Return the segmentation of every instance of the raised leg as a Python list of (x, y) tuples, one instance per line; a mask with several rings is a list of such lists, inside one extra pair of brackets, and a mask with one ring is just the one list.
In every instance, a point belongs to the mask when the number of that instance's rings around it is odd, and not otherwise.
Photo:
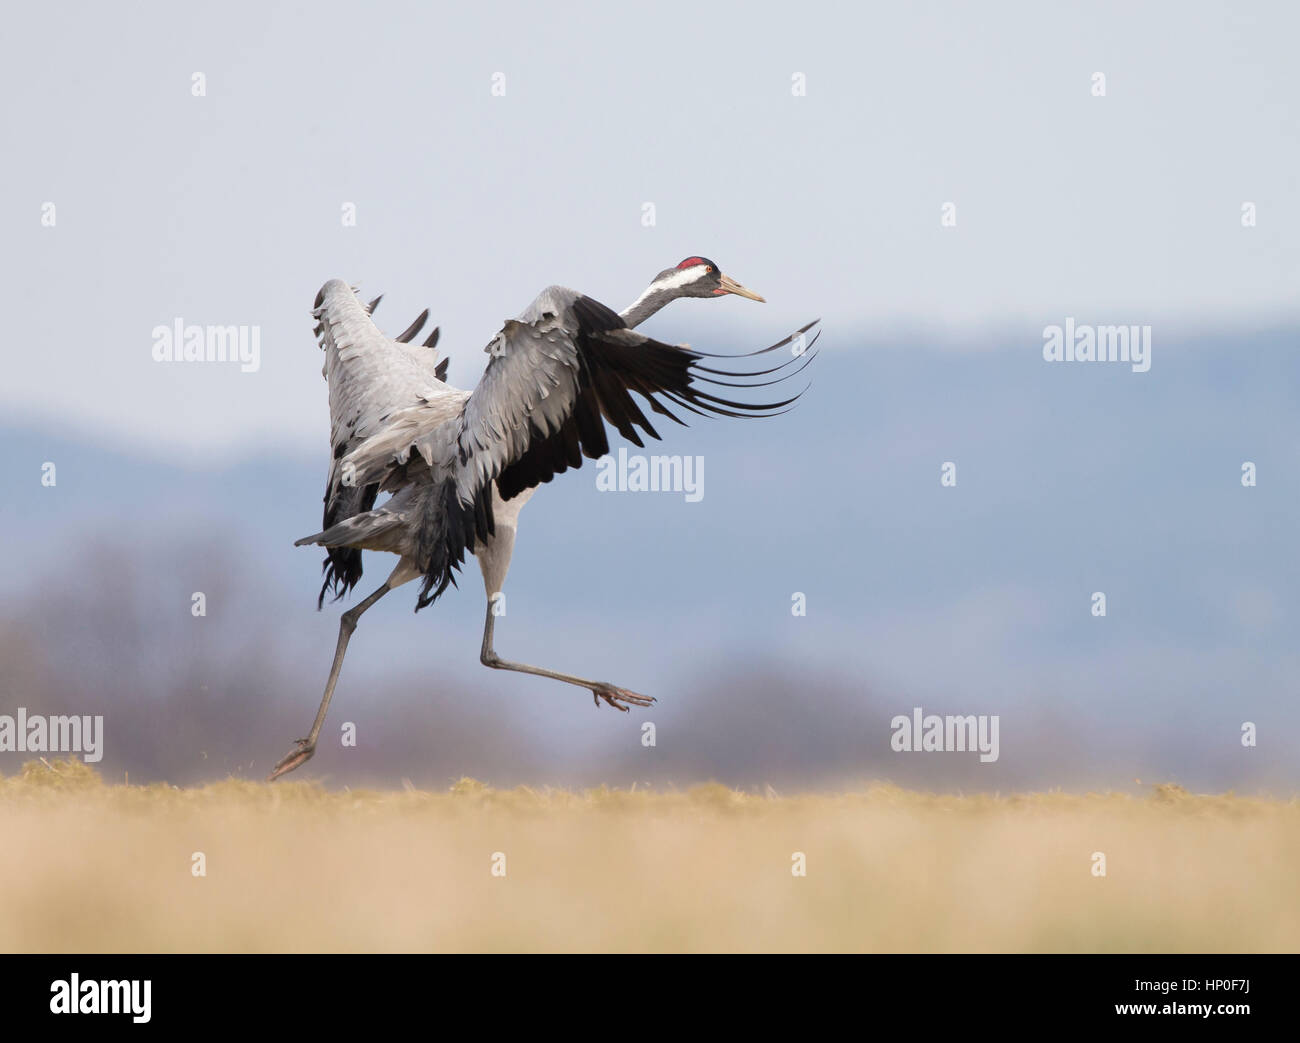
[(407, 568), (404, 561), (394, 571), (383, 585), (362, 601), (342, 614), (335, 654), (317, 715), (307, 738), (296, 741), (293, 749), (280, 760), (267, 777), (268, 783), (302, 765), (314, 755), (317, 741), (337, 683), (350, 638), (362, 614), (389, 592), (418, 574), (418, 570)]
[(512, 662), (501, 659), (493, 650), (493, 638), (495, 617), (491, 599), (489, 599), (481, 651), (481, 662), (490, 668), (520, 672), (543, 676), (590, 690), (597, 707), (602, 699), (616, 709), (626, 712), (630, 709), (625, 703), (648, 708), (656, 699), (604, 682), (598, 682), (526, 664)]
[(488, 603), (480, 661), (490, 668), (527, 673), (550, 678), (590, 690), (597, 706), (603, 701), (625, 713), (629, 708), (625, 703), (644, 707), (653, 704), (654, 699), (605, 682), (598, 682), (526, 664), (511, 662), (501, 659), (493, 649), (494, 618), (494, 596), (503, 589), (512, 556), (519, 513), (532, 494), (530, 489), (509, 501), (504, 501), (494, 492), (495, 533), (486, 543), (475, 550), (483, 577)]

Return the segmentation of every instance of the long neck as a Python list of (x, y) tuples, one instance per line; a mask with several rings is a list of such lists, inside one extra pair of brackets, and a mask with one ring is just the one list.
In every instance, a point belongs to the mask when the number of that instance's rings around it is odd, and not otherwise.
[(620, 315), (628, 328), (634, 328), (681, 294), (674, 288), (655, 282), (650, 285), (632, 305), (622, 311)]

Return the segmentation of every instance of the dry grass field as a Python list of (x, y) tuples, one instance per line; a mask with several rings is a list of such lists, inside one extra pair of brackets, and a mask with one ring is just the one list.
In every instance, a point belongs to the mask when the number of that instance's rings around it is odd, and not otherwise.
[[(1121, 795), (932, 796), (884, 786), (789, 797), (747, 794), (710, 784), (675, 792), (497, 790), (466, 779), (445, 792), (337, 792), (299, 781), (269, 785), (233, 780), (192, 789), (107, 784), (80, 762), (35, 762), (0, 784), (0, 950), (9, 951), (1025, 951), (1294, 951), (1300, 947), (1300, 802), (1191, 794), (1160, 785), (1146, 798)], [(1092, 875), (1093, 852), (1106, 854), (1106, 877)], [(791, 875), (794, 852), (806, 855), (806, 876)], [(194, 853), (203, 852), (207, 876), (192, 873)], [(505, 876), (492, 874), (495, 854), (505, 855)]]

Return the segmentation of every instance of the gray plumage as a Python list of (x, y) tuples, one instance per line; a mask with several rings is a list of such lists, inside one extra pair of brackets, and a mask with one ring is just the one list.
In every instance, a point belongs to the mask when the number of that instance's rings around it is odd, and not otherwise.
[[(361, 550), (395, 553), (400, 560), (383, 586), (343, 615), (335, 659), (313, 730), (275, 767), (271, 779), (293, 769), (311, 756), (340, 671), (348, 641), (361, 614), (392, 589), (423, 576), (417, 609), (429, 605), (447, 589), (467, 552), (477, 555), (489, 600), (481, 658), (486, 666), (542, 675), (590, 689), (595, 699), (622, 710), (654, 700), (617, 686), (501, 659), (493, 649), (493, 600), (505, 584), (521, 509), (540, 483), (609, 452), (606, 424), (640, 447), (643, 436), (660, 437), (633, 393), (656, 414), (682, 424), (676, 411), (738, 417), (770, 416), (786, 410), (800, 395), (758, 404), (720, 396), (705, 388), (758, 388), (781, 382), (804, 370), (814, 352), (794, 352), (786, 363), (747, 374), (705, 366), (702, 353), (654, 340), (630, 329), (623, 316), (641, 321), (676, 297), (735, 295), (763, 299), (723, 275), (706, 258), (692, 257), (661, 274), (622, 316), (576, 291), (552, 285), (515, 319), (508, 320), (485, 348), (491, 359), (473, 392), (453, 388), (442, 380), (446, 363), (436, 359), (437, 330), (419, 349), (406, 343), (423, 328), (427, 310), (398, 338), (386, 338), (373, 324), (369, 311), (341, 279), (325, 283), (315, 308), (330, 393), (332, 451), (323, 530), (296, 543), (324, 545), (328, 551), (326, 584), (344, 594), (361, 575)], [(811, 323), (776, 344), (741, 359), (786, 347), (815, 325)], [(381, 491), (394, 494), (385, 504), (373, 506)], [(717, 379), (773, 376), (767, 381)]]
[[(438, 363), (437, 352), (383, 336), (370, 318), (383, 297), (362, 306), (353, 289), (338, 279), (327, 282), (318, 294), (312, 314), (317, 320), (316, 332), (325, 355), (322, 372), (329, 388), (331, 457), (324, 499), (323, 524), (326, 530), (373, 507), (378, 489), (366, 485), (342, 481), (342, 457), (377, 430), (382, 417), (418, 401), (418, 396), (442, 385), (447, 360)], [(336, 598), (344, 595), (360, 580), (363, 570), (360, 551), (341, 544), (330, 549), (324, 564), (325, 578), (318, 600), (318, 608), (332, 587)], [(418, 332), (428, 310), (406, 333)]]

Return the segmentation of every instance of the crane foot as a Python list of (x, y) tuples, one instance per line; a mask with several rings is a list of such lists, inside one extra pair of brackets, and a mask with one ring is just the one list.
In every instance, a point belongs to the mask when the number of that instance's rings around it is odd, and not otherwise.
[(591, 689), (595, 705), (599, 708), (602, 699), (614, 708), (627, 713), (630, 707), (622, 703), (628, 703), (641, 707), (648, 707), (656, 701), (654, 697), (645, 696), (611, 684), (598, 682)]
[(315, 744), (305, 739), (296, 740), (294, 749), (279, 761), (267, 777), (266, 781), (270, 782), (302, 765), (314, 755), (315, 749)]

